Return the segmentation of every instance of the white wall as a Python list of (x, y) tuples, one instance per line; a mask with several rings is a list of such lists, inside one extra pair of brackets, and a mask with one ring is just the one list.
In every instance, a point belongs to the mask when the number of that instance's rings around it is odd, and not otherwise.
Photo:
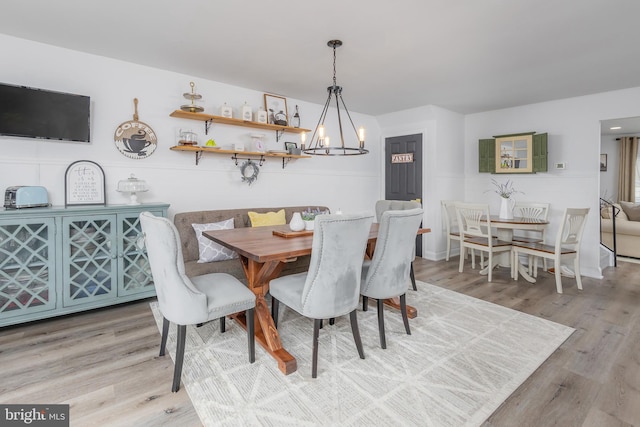
[[(491, 202), (492, 210), (497, 211), (499, 207), (499, 197), (488, 190), (492, 190), (491, 179), (495, 178), (501, 181), (512, 179), (516, 187), (526, 194), (518, 196), (521, 200), (544, 201), (551, 203), (549, 236), (555, 236), (562, 213), (566, 207), (591, 207), (583, 239), (581, 267), (583, 274), (594, 277), (602, 277), (599, 265), (599, 224), (598, 205), (601, 174), (599, 170), (600, 138), (600, 120), (640, 115), (640, 104), (636, 101), (640, 96), (640, 88), (634, 88), (501, 110), (465, 116), (465, 200)], [(529, 131), (548, 133), (549, 173), (542, 173), (504, 176), (478, 173), (478, 140), (496, 135)], [(567, 162), (566, 170), (553, 169), (557, 162)]]
[[(86, 144), (8, 137), (0, 137), (0, 190), (12, 185), (43, 185), (48, 189), (50, 201), (55, 205), (64, 205), (64, 175), (66, 167), (74, 161), (82, 159), (97, 161), (105, 170), (107, 204), (127, 203), (128, 196), (116, 192), (117, 182), (133, 173), (148, 182), (151, 191), (138, 195), (141, 201), (171, 203), (170, 216), (180, 211), (222, 208), (297, 205), (327, 205), (333, 210), (373, 212), (374, 203), (378, 198), (380, 185), (380, 131), (377, 121), (374, 117), (351, 112), (356, 125), (367, 128), (367, 145), (371, 154), (346, 158), (318, 157), (291, 161), (284, 170), (280, 159), (268, 159), (260, 170), (258, 180), (250, 186), (242, 182), (238, 166), (227, 156), (205, 154), (197, 167), (194, 154), (168, 150), (176, 144), (175, 133), (181, 128), (192, 129), (199, 134), (201, 144), (206, 140), (203, 122), (171, 118), (169, 114), (187, 102), (182, 93), (190, 91), (189, 82), (194, 80), (198, 94), (202, 94), (206, 113), (219, 114), (219, 107), (225, 102), (235, 107), (235, 115), (245, 100), (256, 109), (263, 104), (263, 93), (189, 76), (0, 35), (0, 56), (5, 66), (0, 67), (0, 82), (91, 96), (91, 144)], [(139, 98), (139, 119), (153, 128), (158, 137), (158, 149), (146, 159), (130, 159), (120, 153), (114, 143), (114, 131), (119, 124), (133, 118), (133, 98)], [(298, 135), (288, 134), (277, 144), (274, 133), (254, 129), (214, 124), (209, 134), (219, 143), (225, 145), (241, 140), (249, 146), (251, 133), (265, 133), (268, 149), (283, 149), (283, 141), (299, 142)], [(323, 106), (289, 98), (287, 102), (291, 113), (296, 104), (300, 106), (301, 128), (314, 128)], [(339, 138), (331, 111), (327, 120), (328, 135), (336, 142)], [(318, 101), (324, 103), (327, 89), (319, 86)]]

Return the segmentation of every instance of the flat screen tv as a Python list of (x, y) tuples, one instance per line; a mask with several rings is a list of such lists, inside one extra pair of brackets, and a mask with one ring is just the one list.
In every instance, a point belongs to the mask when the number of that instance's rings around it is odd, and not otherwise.
[(0, 135), (84, 142), (90, 142), (90, 98), (87, 96), (65, 93), (14, 85), (0, 84)]

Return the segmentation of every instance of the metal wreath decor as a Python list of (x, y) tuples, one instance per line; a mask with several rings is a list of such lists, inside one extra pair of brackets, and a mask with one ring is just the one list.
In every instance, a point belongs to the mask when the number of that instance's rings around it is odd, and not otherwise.
[(250, 159), (248, 159), (241, 165), (240, 170), (243, 182), (247, 182), (249, 186), (257, 179), (259, 172), (259, 166), (254, 162)]

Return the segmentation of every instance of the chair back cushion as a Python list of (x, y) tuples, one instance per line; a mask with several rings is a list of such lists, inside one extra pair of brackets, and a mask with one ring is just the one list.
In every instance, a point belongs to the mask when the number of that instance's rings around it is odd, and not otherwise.
[(371, 215), (334, 215), (319, 215), (315, 219), (310, 265), (301, 297), (301, 314), (314, 319), (323, 319), (345, 315), (354, 310), (358, 305), (362, 265), (373, 218)]
[(419, 208), (403, 211), (387, 211), (382, 214), (374, 255), (368, 267), (366, 277), (362, 277), (361, 294), (378, 299), (395, 297), (405, 293), (410, 282), (409, 274), (413, 255), (414, 240), (422, 220), (423, 210)]
[(178, 233), (174, 225), (167, 218), (153, 216), (150, 212), (141, 212), (140, 221), (145, 240), (145, 244), (160, 309), (164, 317), (170, 321), (182, 325), (193, 324), (203, 322), (208, 319), (207, 308), (207, 297), (199, 291), (187, 277), (184, 272), (184, 266)]
[(626, 215), (630, 221), (640, 221), (640, 204), (635, 204), (630, 202), (622, 201), (619, 203), (622, 210)]
[(381, 222), (382, 215), (385, 211), (392, 210), (407, 210), (412, 209), (421, 208), (421, 203), (414, 201), (392, 200), (378, 200), (375, 205), (376, 217), (376, 222)]

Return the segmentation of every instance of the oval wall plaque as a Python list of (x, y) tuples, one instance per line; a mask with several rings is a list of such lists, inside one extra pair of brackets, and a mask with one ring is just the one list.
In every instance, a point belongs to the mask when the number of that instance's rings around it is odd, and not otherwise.
[(138, 159), (142, 159), (148, 157), (154, 152), (157, 147), (157, 138), (155, 133), (151, 127), (145, 123), (138, 120), (137, 106), (138, 100), (136, 97), (134, 100), (135, 111), (133, 116), (134, 120), (124, 122), (117, 127), (114, 135), (114, 139), (116, 146), (121, 153), (129, 158)]

